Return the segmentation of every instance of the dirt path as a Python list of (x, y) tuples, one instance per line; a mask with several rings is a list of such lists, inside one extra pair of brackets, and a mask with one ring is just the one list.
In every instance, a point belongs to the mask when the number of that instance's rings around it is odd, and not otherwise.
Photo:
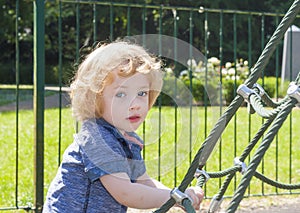
[[(45, 108), (55, 108), (59, 107), (59, 94), (54, 94), (56, 95), (53, 95), (45, 97)], [(28, 100), (24, 101), (20, 101), (19, 104), (19, 109), (23, 109), (28, 110), (33, 109), (33, 100)], [(12, 111), (16, 110), (16, 103), (14, 102), (9, 104), (1, 106), (0, 107), (0, 112), (5, 111)], [(68, 95), (69, 94), (63, 93), (62, 96), (62, 106), (64, 107), (68, 107), (70, 104), (70, 99)]]
[[(300, 195), (291, 195), (287, 196), (278, 196), (262, 197), (248, 198), (244, 198), (240, 204), (238, 209), (235, 213), (300, 213)], [(207, 213), (209, 206), (210, 200), (206, 200), (202, 203), (201, 210), (197, 213)], [(222, 203), (221, 207), (218, 213), (225, 213), (229, 203), (231, 199), (225, 199)], [(129, 209), (128, 213), (150, 213), (152, 210), (145, 211), (133, 209)], [(178, 208), (173, 208), (168, 212), (173, 213), (183, 213), (184, 211)]]

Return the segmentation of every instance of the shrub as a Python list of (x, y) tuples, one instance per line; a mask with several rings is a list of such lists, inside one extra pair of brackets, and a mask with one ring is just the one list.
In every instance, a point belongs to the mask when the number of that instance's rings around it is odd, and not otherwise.
[[(206, 64), (201, 61), (197, 64), (195, 60), (189, 60), (187, 63), (190, 69), (181, 71), (179, 76), (177, 79), (170, 68), (166, 68), (166, 73), (164, 81), (163, 94), (161, 94), (161, 104), (164, 105), (201, 105), (208, 104), (206, 105), (217, 104), (230, 104), (235, 97), (237, 88), (246, 80), (249, 72), (248, 62), (241, 59), (235, 63), (227, 62), (224, 67), (220, 67), (220, 61), (214, 57), (208, 59)], [(272, 98), (283, 98), (286, 94), (289, 82), (285, 82), (281, 86), (281, 79), (274, 77), (264, 77), (263, 80), (259, 79), (257, 83), (262, 86), (267, 94)], [(278, 92), (277, 94), (276, 87), (278, 84)], [(220, 81), (222, 77), (222, 86)], [(191, 99), (193, 103), (189, 103)], [(220, 95), (222, 91), (222, 98)]]

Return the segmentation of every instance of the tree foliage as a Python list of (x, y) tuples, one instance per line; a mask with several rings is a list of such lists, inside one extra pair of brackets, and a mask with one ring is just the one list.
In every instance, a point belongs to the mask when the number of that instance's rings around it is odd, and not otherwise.
[[(197, 8), (202, 7), (211, 9), (244, 10), (249, 11), (285, 13), (293, 1), (259, 0), (216, 0), (212, 1), (206, 0), (195, 1), (191, 0), (180, 1), (176, 0), (135, 0), (111, 1), (126, 3), (141, 4), (141, 7), (130, 7), (130, 16), (127, 7), (113, 7), (109, 4), (104, 5), (90, 4), (74, 4), (47, 0), (45, 4), (45, 31), (46, 83), (57, 83), (58, 79), (59, 41), (58, 36), (61, 31), (63, 71), (64, 83), (68, 83), (66, 79), (69, 79), (73, 71), (72, 65), (79, 61), (81, 55), (89, 51), (96, 42), (110, 41), (128, 35), (160, 33), (171, 36), (175, 35), (182, 40), (189, 42), (190, 38), (189, 19), (193, 17), (193, 45), (203, 52), (205, 51), (205, 38), (204, 27), (205, 15), (197, 12), (191, 13), (187, 10), (177, 10), (176, 16), (177, 32), (174, 31), (174, 10), (165, 10), (146, 8), (142, 5), (160, 5), (174, 7), (186, 7)], [(0, 72), (0, 83), (15, 83), (16, 33), (18, 36), (19, 42), (21, 71), (20, 75), (21, 83), (32, 83), (33, 31), (33, 0), (19, 0), (18, 30), (16, 27), (16, 1), (8, 0), (0, 0), (1, 7), (0, 38), (0, 47), (2, 51), (0, 58), (1, 67)], [(266, 17), (264, 32), (260, 31), (261, 17), (251, 19), (252, 41), (248, 41), (247, 20), (247, 16), (236, 15), (235, 22), (232, 14), (223, 14), (223, 32), (224, 36), (223, 49), (224, 64), (227, 60), (232, 61), (234, 55), (233, 51), (234, 41), (234, 24), (236, 24), (236, 42), (238, 53), (237, 57), (248, 59), (249, 54), (247, 51), (249, 43), (252, 43), (252, 61), (256, 60), (266, 42), (274, 30), (276, 19)], [(220, 18), (219, 13), (208, 13), (208, 44), (209, 48), (208, 57), (219, 56), (220, 36), (219, 38)], [(159, 18), (162, 14), (162, 29), (159, 29)], [(96, 25), (92, 25), (94, 17)]]

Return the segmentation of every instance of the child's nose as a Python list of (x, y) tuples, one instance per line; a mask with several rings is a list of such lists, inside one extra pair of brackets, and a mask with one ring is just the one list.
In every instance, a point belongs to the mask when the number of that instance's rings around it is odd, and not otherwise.
[(140, 109), (140, 105), (138, 100), (136, 99), (134, 99), (131, 103), (129, 110), (131, 111), (134, 110), (139, 110)]
[(140, 108), (141, 107), (137, 104), (132, 104), (129, 109), (130, 111), (135, 110), (139, 110)]

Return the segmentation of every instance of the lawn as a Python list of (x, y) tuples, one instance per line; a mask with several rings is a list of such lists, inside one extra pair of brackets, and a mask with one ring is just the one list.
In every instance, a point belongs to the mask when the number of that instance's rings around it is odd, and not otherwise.
[[(169, 187), (179, 185), (188, 168), (190, 162), (213, 126), (219, 117), (220, 111), (217, 107), (208, 108), (206, 112), (203, 107), (193, 107), (193, 109), (181, 107), (177, 108), (165, 107), (160, 109), (156, 107), (151, 110), (145, 123), (137, 132), (145, 141), (144, 157), (150, 176), (158, 178)], [(16, 117), (15, 112), (0, 112), (1, 127), (0, 132), (0, 153), (2, 157), (0, 167), (0, 192), (0, 207), (15, 206), (16, 194), (19, 206), (32, 206), (34, 190), (33, 173), (34, 169), (33, 164), (34, 149), (33, 138), (33, 112), (29, 110), (20, 110), (19, 117), (18, 132), (16, 132)], [(276, 140), (272, 144), (265, 156), (263, 163), (259, 166), (258, 171), (264, 171), (265, 175), (273, 179), (277, 177), (279, 181), (287, 183), (300, 183), (300, 148), (299, 131), (300, 113), (299, 109), (294, 109), (292, 115), (281, 129)], [(215, 172), (232, 166), (234, 157), (239, 156), (248, 143), (250, 139), (256, 132), (262, 123), (262, 119), (256, 115), (252, 115), (250, 120), (246, 108), (241, 107), (224, 132), (222, 139), (217, 145), (205, 167), (208, 172)], [(62, 109), (61, 149), (59, 154), (59, 109), (46, 109), (45, 114), (45, 181), (44, 189), (46, 193), (50, 182), (55, 175), (59, 164), (60, 156), (73, 139), (73, 135), (76, 131), (76, 125), (72, 118), (70, 108)], [(283, 193), (288, 192), (270, 187), (254, 178), (246, 195)], [(217, 179), (210, 179), (205, 187), (206, 197), (211, 197), (219, 190), (221, 182)], [(227, 191), (226, 196), (231, 196), (242, 175), (238, 174)], [(16, 156), (18, 156), (18, 171), (16, 174)], [(207, 119), (204, 118), (207, 113)], [(16, 140), (18, 134), (18, 142)], [(18, 186), (16, 189), (16, 181)]]

